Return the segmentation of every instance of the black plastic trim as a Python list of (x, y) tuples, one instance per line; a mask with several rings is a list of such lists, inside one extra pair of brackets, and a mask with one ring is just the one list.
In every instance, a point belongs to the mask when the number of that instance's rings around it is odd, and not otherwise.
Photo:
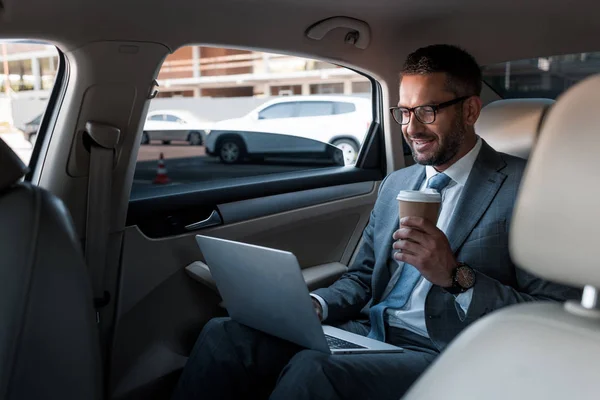
[(185, 226), (207, 218), (219, 205), (252, 199), (260, 199), (265, 197), (295, 193), (303, 197), (299, 192), (364, 182), (373, 182), (383, 180), (383, 174), (377, 170), (367, 170), (350, 167), (334, 167), (315, 170), (232, 179), (220, 182), (207, 182), (191, 185), (169, 187), (153, 188), (151, 196), (130, 200), (126, 226), (138, 226), (143, 233), (152, 238), (171, 236), (186, 233)]
[(179, 207), (206, 205), (213, 205), (291, 192), (359, 182), (383, 180), (384, 174), (378, 170), (366, 170), (353, 167), (332, 167), (313, 170), (230, 179), (222, 181), (211, 181), (186, 185), (159, 187), (152, 187), (151, 195), (145, 196), (140, 192), (134, 194), (130, 200), (129, 205), (128, 219), (142, 213), (163, 211)]
[(56, 112), (63, 97), (65, 84), (67, 80), (68, 66), (64, 53), (57, 47), (56, 48), (58, 55), (58, 67), (53, 88), (50, 94), (48, 103), (45, 110), (36, 136), (36, 140), (29, 163), (30, 168), (28, 172), (25, 176), (25, 181), (32, 181), (34, 175), (34, 171), (39, 161), (45, 137), (48, 131), (48, 128), (53, 124), (52, 119), (55, 118)]

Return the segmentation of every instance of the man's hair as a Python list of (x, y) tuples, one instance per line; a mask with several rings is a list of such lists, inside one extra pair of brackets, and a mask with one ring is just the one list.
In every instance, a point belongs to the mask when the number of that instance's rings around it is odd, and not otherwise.
[(447, 77), (446, 88), (457, 96), (480, 95), (482, 88), (482, 75), (481, 70), (474, 57), (462, 49), (456, 46), (444, 44), (437, 44), (421, 48), (410, 54), (407, 58), (401, 72), (401, 76), (412, 75), (421, 75), (435, 73), (446, 73)]

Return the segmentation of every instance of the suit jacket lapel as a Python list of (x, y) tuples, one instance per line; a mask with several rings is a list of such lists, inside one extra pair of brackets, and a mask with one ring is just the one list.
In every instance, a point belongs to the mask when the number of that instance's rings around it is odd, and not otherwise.
[(501, 186), (506, 176), (498, 171), (505, 167), (505, 163), (501, 156), (484, 141), (482, 147), (469, 176), (460, 198), (453, 216), (449, 225), (447, 235), (453, 252), (456, 252), (464, 242), (487, 209)]

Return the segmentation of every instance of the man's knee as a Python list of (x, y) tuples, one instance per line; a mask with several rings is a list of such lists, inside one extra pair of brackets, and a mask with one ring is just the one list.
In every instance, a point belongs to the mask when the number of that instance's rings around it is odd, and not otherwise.
[(335, 391), (333, 383), (329, 378), (327, 371), (331, 365), (330, 355), (311, 350), (303, 350), (296, 354), (288, 363), (280, 375), (275, 389), (270, 398), (276, 400), (293, 398), (300, 399), (310, 399), (335, 398)]
[(329, 363), (329, 359), (331, 355), (312, 350), (304, 350), (297, 353), (289, 362), (282, 373), (281, 378), (285, 375), (292, 375), (296, 378), (304, 378), (309, 380), (316, 376), (323, 377), (323, 370)]

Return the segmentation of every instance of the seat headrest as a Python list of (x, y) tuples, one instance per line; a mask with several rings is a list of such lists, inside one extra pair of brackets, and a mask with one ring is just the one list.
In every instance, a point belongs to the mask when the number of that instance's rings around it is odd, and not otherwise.
[(17, 182), (22, 178), (27, 171), (27, 168), (21, 160), (4, 141), (0, 138), (0, 191), (3, 191)]
[(548, 108), (553, 104), (553, 99), (515, 99), (499, 100), (491, 103), (484, 107), (475, 126), (476, 133), (490, 144), (495, 150), (523, 158), (528, 158), (535, 142), (541, 122)]
[(600, 201), (600, 117), (597, 107), (600, 97), (600, 74), (582, 81), (562, 95), (547, 114), (534, 151), (527, 166), (516, 205), (510, 235), (510, 250), (516, 264), (545, 279), (577, 287), (588, 285), (600, 288), (600, 209), (598, 205)]

